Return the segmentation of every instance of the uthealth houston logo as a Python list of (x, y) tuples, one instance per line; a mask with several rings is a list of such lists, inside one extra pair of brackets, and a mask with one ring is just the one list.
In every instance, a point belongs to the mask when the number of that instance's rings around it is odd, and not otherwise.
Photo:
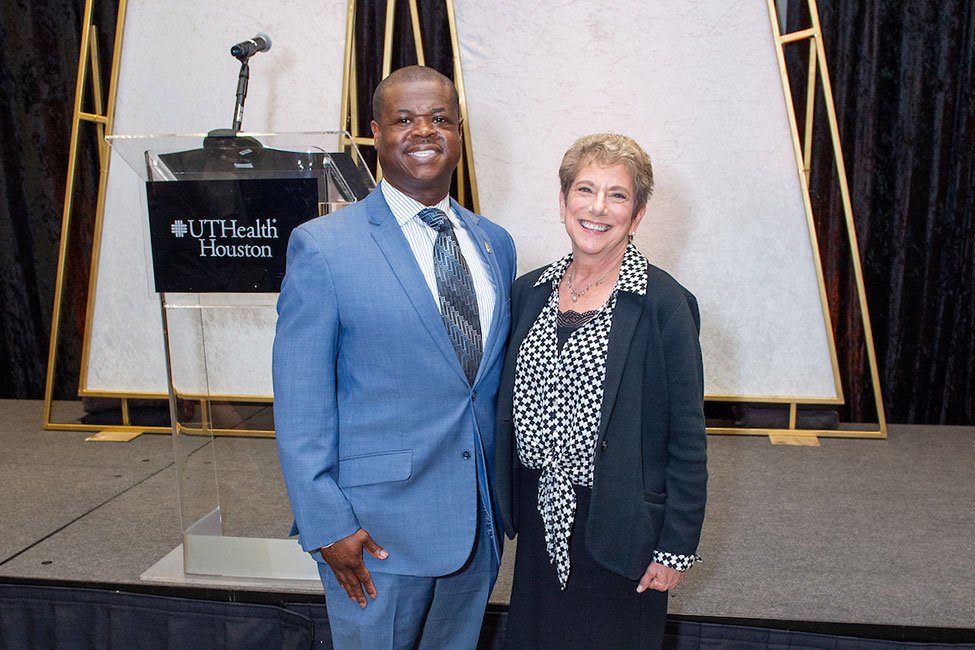
[(275, 224), (277, 220), (273, 219), (258, 219), (251, 225), (240, 225), (236, 219), (177, 219), (172, 222), (170, 230), (174, 237), (180, 239), (188, 236), (199, 241), (200, 257), (221, 258), (225, 257), (266, 258), (274, 257), (271, 246), (262, 242), (278, 239), (278, 230)]

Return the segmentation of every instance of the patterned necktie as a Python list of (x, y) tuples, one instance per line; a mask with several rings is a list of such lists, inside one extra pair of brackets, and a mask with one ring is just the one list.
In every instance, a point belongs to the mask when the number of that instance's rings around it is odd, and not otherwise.
[(418, 213), (418, 217), (437, 231), (433, 254), (433, 260), (441, 314), (449, 337), (468, 380), (472, 386), (482, 357), (482, 338), (476, 294), (468, 266), (462, 254), (450, 221), (442, 210), (435, 208), (426, 208)]

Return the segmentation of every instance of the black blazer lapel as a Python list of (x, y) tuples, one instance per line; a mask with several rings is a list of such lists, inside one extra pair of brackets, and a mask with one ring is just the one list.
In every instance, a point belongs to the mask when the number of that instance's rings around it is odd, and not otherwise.
[(614, 311), (607, 352), (606, 372), (600, 422), (597, 438), (597, 444), (601, 443), (605, 437), (608, 425), (619, 390), (624, 369), (631, 347), (632, 340), (646, 303), (645, 296), (629, 292), (619, 291), (617, 297), (617, 301)]

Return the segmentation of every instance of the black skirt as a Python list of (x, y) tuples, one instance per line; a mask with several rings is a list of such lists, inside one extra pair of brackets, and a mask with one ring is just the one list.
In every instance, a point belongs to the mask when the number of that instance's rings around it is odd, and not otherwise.
[(544, 539), (544, 529), (537, 505), (539, 471), (519, 467), (519, 528), (514, 576), (505, 636), (505, 647), (513, 649), (568, 649), (621, 648), (657, 649), (662, 645), (667, 605), (667, 593), (649, 590), (641, 594), (636, 592), (637, 582), (619, 575), (597, 564), (585, 549), (585, 528), (591, 500), (591, 489), (576, 486), (577, 510), (569, 542), (571, 568), (566, 590), (561, 590), (555, 565), (550, 562)]

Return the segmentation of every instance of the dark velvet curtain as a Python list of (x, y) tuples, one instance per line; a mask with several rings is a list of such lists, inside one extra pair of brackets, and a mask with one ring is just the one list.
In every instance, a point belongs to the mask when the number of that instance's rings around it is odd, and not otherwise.
[[(859, 237), (887, 416), (893, 422), (975, 424), (975, 227), (972, 204), (975, 121), (973, 62), (975, 55), (975, 8), (966, 0), (877, 0), (870, 2), (818, 0)], [(0, 4), (0, 266), (0, 397), (40, 398), (44, 380), (83, 0), (22, 0)], [(875, 415), (846, 247), (832, 165), (822, 162), (813, 171), (813, 197), (849, 404), (845, 417), (868, 420)], [(89, 259), (78, 252), (69, 261), (57, 384), (59, 394), (70, 396), (76, 387)], [(385, 4), (358, 0), (359, 134), (368, 136), (369, 97), (380, 77)], [(93, 127), (85, 125), (79, 161), (72, 250), (89, 251), (97, 182), (97, 160)], [(449, 37), (442, 0), (419, 1), (427, 63), (452, 77)], [(394, 68), (416, 62), (406, 2), (397, 6)], [(116, 2), (95, 2), (106, 80)], [(820, 104), (814, 134), (817, 150), (829, 145)], [(803, 24), (805, 0), (790, 0), (790, 24)], [(803, 55), (789, 58), (793, 72), (801, 68)]]
[[(966, 424), (975, 423), (975, 215), (973, 205), (975, 142), (975, 5), (965, 0), (923, 1), (884, 0), (869, 2), (819, 0), (819, 10), (862, 259), (886, 413), (891, 422)], [(861, 326), (834, 166), (829, 156), (818, 156), (812, 171), (811, 191), (839, 345), (851, 420), (870, 419), (874, 412)], [(820, 101), (815, 115), (814, 151), (830, 151), (824, 106)], [(789, 54), (793, 83), (804, 78), (806, 47), (797, 45)], [(806, 0), (791, 0), (790, 28), (809, 26)], [(795, 100), (804, 101), (794, 84)]]
[[(359, 131), (353, 135), (371, 137), (370, 122), (372, 118), (371, 99), (374, 90), (382, 78), (382, 62), (386, 16), (385, 3), (372, 0), (357, 0), (355, 33), (358, 82), (358, 111)], [(443, 0), (420, 0), (417, 4), (425, 65), (435, 68), (449, 78), (454, 78), (452, 52), (446, 8)], [(408, 3), (398, 1), (394, 18), (395, 28), (392, 46), (391, 70), (418, 63)], [(371, 167), (375, 170), (375, 152), (368, 147), (361, 151)], [(466, 207), (473, 209), (468, 186)], [(456, 174), (452, 187), (452, 194), (457, 197)]]
[[(0, 270), (0, 398), (39, 398), (43, 396), (67, 167), (68, 152), (84, 6), (83, 0), (0, 2)], [(59, 352), (57, 385), (59, 396), (70, 397), (76, 393), (89, 264), (87, 256), (79, 254), (68, 260), (65, 273), (71, 278), (64, 295), (63, 336), (68, 343)], [(89, 251), (98, 180), (97, 140), (93, 126), (82, 129), (76, 177), (75, 218), (70, 236), (78, 251)], [(114, 2), (96, 3), (95, 19), (99, 26), (102, 79), (108, 78), (116, 10)], [(94, 110), (90, 96), (84, 110)]]

